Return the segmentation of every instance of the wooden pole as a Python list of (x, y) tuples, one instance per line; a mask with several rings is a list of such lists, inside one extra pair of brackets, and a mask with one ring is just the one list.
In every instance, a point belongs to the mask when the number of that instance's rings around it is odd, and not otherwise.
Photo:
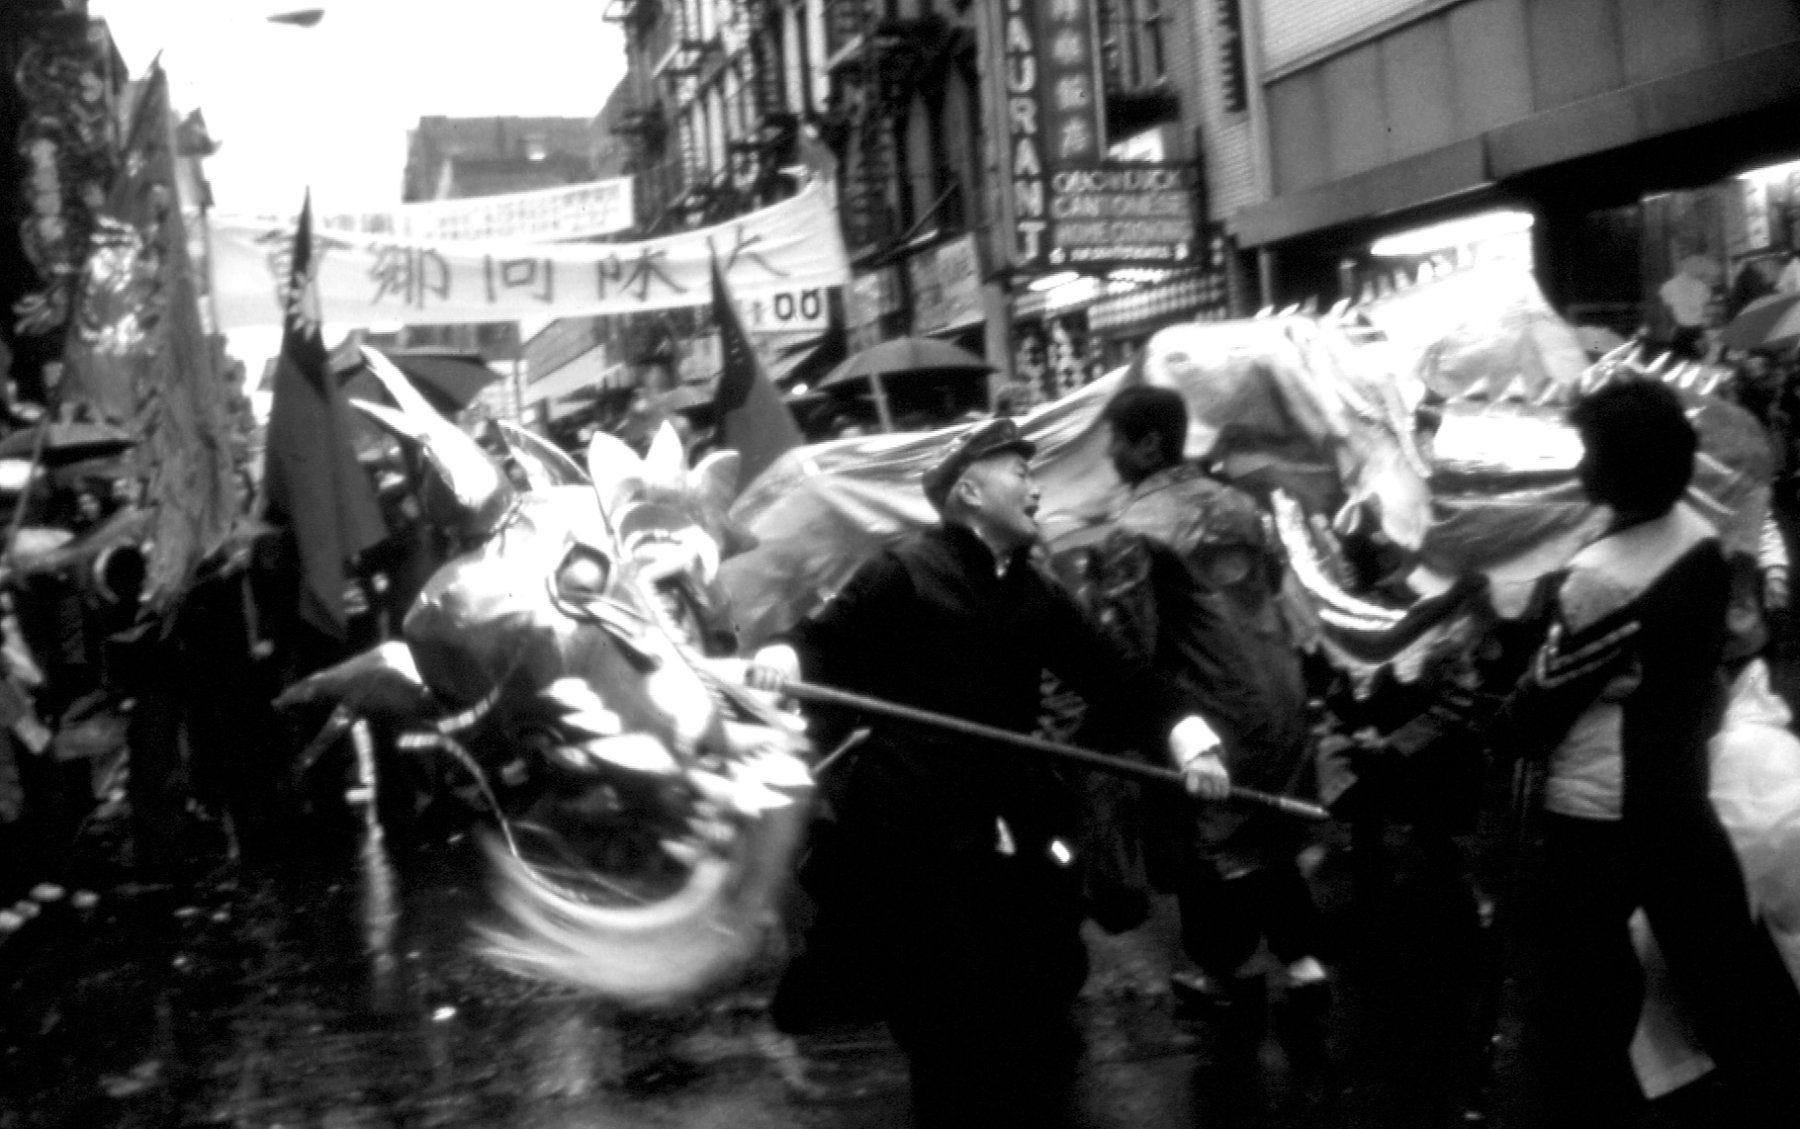
[[(844, 707), (945, 730), (1014, 748), (1042, 753), (1091, 769), (1145, 781), (1183, 788), (1183, 778), (1178, 772), (1006, 730), (881, 699), (824, 686), (786, 679), (778, 692), (799, 700)], [(1262, 806), (1284, 814), (1316, 821), (1331, 820), (1329, 812), (1317, 804), (1233, 785), (1229, 799)]]
[(877, 372), (870, 372), (869, 377), (880, 429), (883, 434), (894, 432), (894, 422), (881, 374)]
[(40, 469), (54, 414), (46, 407), (36, 426), (32, 448), (24, 483), (6, 532), (4, 546), (0, 548), (0, 565), (9, 568), (17, 563), (14, 558), (17, 539), (24, 522), (25, 513), (32, 499), (37, 473)]

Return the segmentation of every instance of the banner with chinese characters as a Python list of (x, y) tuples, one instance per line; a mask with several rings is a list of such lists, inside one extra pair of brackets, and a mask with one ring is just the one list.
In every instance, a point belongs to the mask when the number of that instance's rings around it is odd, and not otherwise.
[[(430, 242), (316, 231), (313, 236), (324, 323), (343, 329), (382, 324), (467, 324), (628, 313), (711, 303), (710, 260), (719, 255), (734, 293), (745, 295), (843, 285), (849, 277), (840, 230), (821, 187), (813, 185), (794, 198), (714, 226), (640, 242), (595, 244), (537, 244), (506, 242)], [(213, 293), (221, 329), (281, 325), (277, 296), (293, 237), (290, 226), (220, 221), (211, 220)]]
[(1096, 166), (1104, 150), (1092, 0), (1005, 0), (1001, 16), (1000, 53), (1005, 83), (1006, 177), (1010, 182), (1011, 217), (1015, 231), (1012, 258), (1014, 265), (1026, 269), (1042, 267), (1049, 261), (1046, 231), (1049, 223), (1052, 191), (1049, 181), (1056, 171)]
[[(548, 242), (585, 239), (624, 231), (633, 225), (633, 177), (623, 177), (542, 190), (408, 204), (385, 210), (336, 213), (315, 207), (314, 232), (354, 236), (381, 236), (410, 241), (491, 241)], [(292, 221), (266, 216), (221, 219), (235, 225), (280, 224)]]

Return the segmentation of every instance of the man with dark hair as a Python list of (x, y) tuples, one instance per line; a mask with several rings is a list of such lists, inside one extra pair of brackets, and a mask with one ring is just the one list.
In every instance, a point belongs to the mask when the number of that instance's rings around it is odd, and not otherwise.
[(1551, 581), (1555, 599), (1546, 640), (1489, 734), (1497, 750), (1546, 760), (1543, 819), (1546, 986), (1541, 1027), (1553, 1109), (1560, 1125), (1623, 1125), (1640, 1099), (1628, 1056), (1641, 1005), (1643, 978), (1630, 938), (1629, 919), (1641, 906), (1729, 1102), (1713, 1123), (1746, 1126), (1800, 1125), (1800, 1093), (1792, 1068), (1800, 1059), (1800, 997), (1765, 932), (1750, 916), (1741, 868), (1708, 796), (1708, 744), (1723, 716), (1722, 672), (1730, 578), (1716, 532), (1682, 497), (1691, 477), (1698, 438), (1675, 391), (1655, 381), (1623, 381), (1606, 386), (1580, 401), (1569, 415), (1585, 446), (1577, 474), (1589, 499), (1611, 510), (1608, 528)]
[[(833, 835), (817, 842), (802, 875), (820, 908), (813, 937), (828, 929), (866, 952), (871, 1001), (908, 1057), (917, 1125), (1042, 1128), (1062, 1124), (1073, 1063), (1067, 1013), (1086, 972), (1071, 795), (1062, 777), (1042, 760), (946, 732), (868, 720), (873, 735), (823, 783), (834, 809)], [(1214, 733), (1177, 686), (1124, 655), (1089, 623), (1071, 597), (1033, 565), (1038, 493), (1028, 462), (1035, 450), (1009, 418), (978, 423), (953, 440), (922, 479), (924, 493), (943, 521), (888, 548), (862, 566), (828, 604), (776, 644), (760, 649), (747, 677), (753, 686), (772, 690), (796, 676), (1021, 733), (1035, 728), (1045, 668), (1063, 680), (1139, 748), (1166, 747), (1194, 793), (1218, 800), (1230, 789)]]
[[(1183, 459), (1189, 416), (1179, 392), (1140, 384), (1118, 392), (1102, 411), (1109, 433), (1108, 457), (1131, 493), (1103, 555), (1121, 575), (1145, 577), (1139, 584), (1105, 584), (1115, 601), (1143, 601), (1147, 610), (1114, 618), (1148, 626), (1132, 644), (1197, 697), (1223, 730), (1226, 763), (1235, 781), (1264, 790), (1287, 793), (1303, 783), (1309, 765), (1307, 703), (1300, 661), (1276, 602), (1283, 572), (1281, 556), (1261, 509), (1251, 497)], [(1201, 972), (1176, 974), (1175, 986), (1182, 999), (1200, 1005), (1231, 1005), (1252, 1012), (1263, 1003), (1265, 984), (1256, 959), (1263, 940), (1285, 966), (1286, 998), (1310, 1019), (1311, 1037), (1328, 992), (1326, 972), (1315, 957), (1320, 919), (1295, 860), (1301, 844), (1294, 822), (1272, 812), (1211, 808), (1199, 819), (1151, 800), (1147, 840), (1154, 880), (1178, 894), (1184, 948)], [(1120, 564), (1141, 557), (1137, 568)]]

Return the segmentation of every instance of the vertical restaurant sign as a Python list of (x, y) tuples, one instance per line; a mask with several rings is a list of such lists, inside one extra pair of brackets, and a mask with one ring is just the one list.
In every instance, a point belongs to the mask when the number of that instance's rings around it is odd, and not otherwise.
[(1103, 141), (1097, 85), (1091, 0), (1006, 0), (1002, 44), (1006, 100), (1005, 118), (1015, 234), (1012, 256), (1015, 267), (1030, 268), (1046, 265), (1045, 237), (1050, 211), (1049, 172), (1098, 164)]
[(1226, 113), (1242, 113), (1248, 110), (1249, 88), (1246, 63), (1241, 0), (1217, 0), (1217, 42), (1220, 55), (1219, 69), (1223, 98), (1223, 108)]

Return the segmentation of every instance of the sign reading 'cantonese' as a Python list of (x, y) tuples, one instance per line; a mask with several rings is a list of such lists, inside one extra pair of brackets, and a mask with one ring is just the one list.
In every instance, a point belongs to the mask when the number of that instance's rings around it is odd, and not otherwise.
[(1193, 165), (1170, 163), (1121, 163), (1058, 171), (1050, 176), (1048, 262), (1057, 267), (1110, 266), (1177, 267), (1196, 259), (1198, 171)]

